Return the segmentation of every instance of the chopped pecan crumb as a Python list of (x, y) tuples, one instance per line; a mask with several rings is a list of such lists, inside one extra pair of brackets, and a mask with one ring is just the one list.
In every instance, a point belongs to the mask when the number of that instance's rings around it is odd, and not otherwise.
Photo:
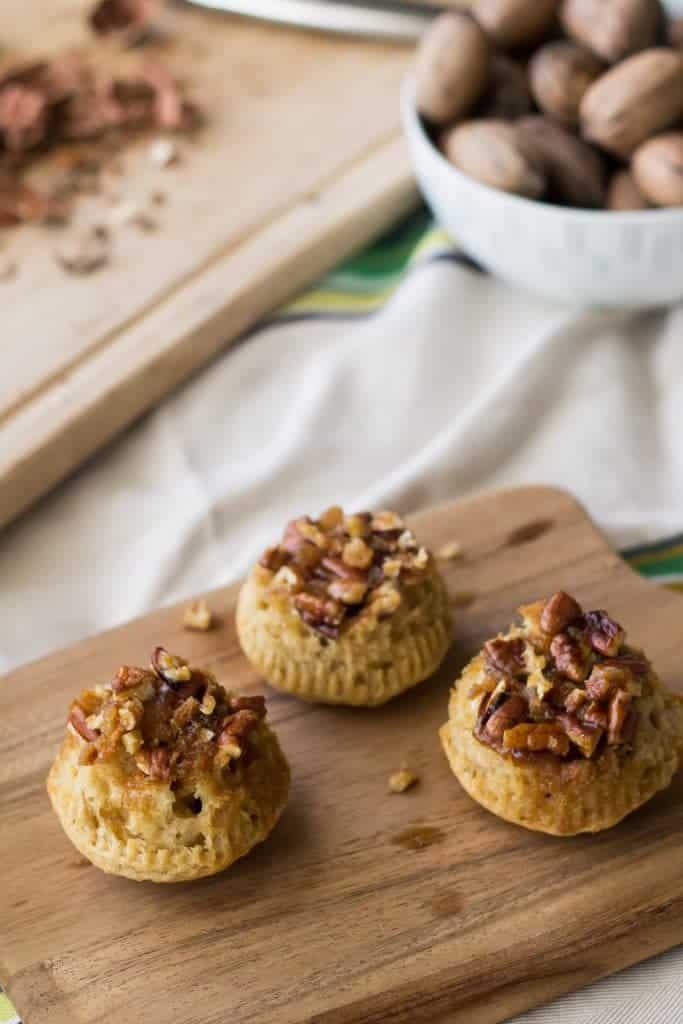
[(303, 516), (289, 522), (279, 545), (268, 548), (260, 558), (259, 565), (273, 575), (268, 583), (269, 589), (287, 596), (303, 621), (323, 637), (337, 639), (345, 625), (359, 615), (371, 614), (378, 618), (390, 616), (400, 607), (402, 584), (412, 585), (425, 577), (431, 566), (429, 552), (418, 544), (413, 534), (395, 513), (384, 511), (374, 515), (364, 512), (346, 517), (340, 507), (332, 506), (316, 520)]
[(418, 776), (406, 769), (402, 769), (392, 774), (389, 779), (389, 788), (391, 792), (399, 794), (404, 792), (416, 784), (419, 780)]
[(553, 636), (564, 631), (567, 627), (581, 615), (581, 607), (571, 596), (562, 591), (558, 591), (546, 602), (540, 617), (540, 625), (543, 632)]
[(607, 747), (626, 747), (633, 741), (639, 718), (636, 701), (645, 692), (651, 668), (644, 655), (627, 646), (624, 630), (602, 610), (585, 612), (570, 595), (558, 591), (549, 600), (522, 607), (523, 626), (485, 643), (483, 650), (483, 674), (470, 690), (470, 699), (480, 699), (474, 732), (479, 740), (516, 756), (530, 756), (545, 750), (566, 760), (573, 757), (594, 758)]
[(266, 716), (265, 699), (259, 695), (232, 695), (221, 687), (210, 674), (188, 666), (184, 659), (157, 648), (153, 655), (153, 671), (125, 666), (119, 669), (111, 686), (84, 691), (69, 711), (69, 724), (86, 745), (80, 754), (80, 762), (86, 765), (108, 760), (118, 752), (126, 769), (163, 782), (190, 777), (196, 769), (203, 767), (218, 773), (241, 758), (250, 745), (252, 735)]
[(205, 600), (201, 599), (190, 604), (184, 609), (183, 618), (183, 625), (185, 629), (192, 631), (198, 631), (205, 632), (211, 629), (213, 622), (213, 618), (212, 613)]

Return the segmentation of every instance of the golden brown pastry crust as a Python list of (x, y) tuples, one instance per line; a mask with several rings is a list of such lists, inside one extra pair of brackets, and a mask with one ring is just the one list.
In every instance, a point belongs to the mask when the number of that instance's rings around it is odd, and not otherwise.
[[(163, 770), (148, 775), (150, 750), (143, 745), (131, 755), (114, 732), (115, 743), (102, 731), (96, 743), (89, 743), (71, 724), (48, 776), (48, 791), (54, 809), (66, 833), (80, 853), (104, 871), (137, 880), (179, 882), (210, 875), (223, 870), (268, 836), (286, 805), (290, 778), (288, 765), (274, 734), (262, 719), (249, 724), (248, 736), (230, 737), (229, 750), (217, 747), (218, 737), (192, 745), (186, 735), (151, 750), (164, 750)], [(105, 697), (108, 714), (117, 714), (135, 691), (122, 692), (120, 701)], [(86, 735), (97, 722), (97, 715), (88, 715), (85, 724), (72, 713), (71, 718)], [(215, 719), (199, 716), (196, 727), (205, 729), (204, 721), (215, 724)], [(219, 695), (222, 688), (212, 680), (212, 692)], [(186, 759), (174, 765), (174, 753)]]
[[(450, 645), (452, 619), (446, 588), (430, 554), (419, 547), (401, 523), (395, 532), (406, 535), (404, 551), (370, 552), (376, 570), (388, 561), (396, 574), (390, 578), (377, 571), (375, 585), (367, 588), (357, 605), (345, 605), (340, 626), (329, 625), (334, 621), (335, 606), (329, 619), (316, 622), (296, 604), (302, 592), (322, 601), (328, 600), (326, 579), (287, 581), (290, 570), (298, 571), (295, 559), (270, 570), (262, 564), (255, 566), (240, 592), (237, 610), (237, 630), (244, 653), (262, 676), (273, 686), (305, 700), (359, 706), (378, 706), (425, 679), (438, 668)], [(404, 573), (399, 569), (402, 556), (408, 569)], [(373, 544), (372, 536), (365, 536), (369, 546)], [(420, 568), (412, 568), (417, 555)], [(333, 592), (335, 579), (330, 573)], [(347, 534), (340, 543), (350, 540)]]
[[(532, 830), (561, 835), (596, 832), (612, 826), (670, 784), (683, 756), (683, 706), (678, 698), (669, 693), (652, 670), (640, 678), (640, 695), (633, 694), (632, 705), (638, 723), (628, 741), (608, 746), (606, 729), (592, 756), (585, 756), (571, 744), (563, 757), (548, 750), (536, 752), (507, 751), (481, 740), (482, 702), (487, 700), (485, 687), (490, 687), (491, 665), (483, 653), (476, 656), (464, 670), (451, 694), (448, 721), (440, 731), (441, 743), (454, 773), (470, 796), (498, 816)], [(512, 629), (508, 637), (526, 635), (525, 627)], [(626, 657), (645, 656), (628, 648)], [(537, 618), (538, 605), (525, 610)]]

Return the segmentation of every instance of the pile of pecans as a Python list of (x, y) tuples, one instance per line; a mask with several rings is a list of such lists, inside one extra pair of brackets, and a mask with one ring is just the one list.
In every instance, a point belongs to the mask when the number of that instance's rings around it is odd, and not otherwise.
[(621, 210), (683, 205), (683, 20), (668, 20), (658, 0), (476, 0), (470, 13), (451, 11), (435, 20), (421, 43), (416, 66), (417, 107), (446, 158), (465, 174), (489, 186), (530, 198), (569, 206)]
[[(31, 221), (62, 225), (68, 221), (73, 200), (78, 194), (98, 192), (100, 171), (113, 165), (124, 145), (144, 133), (192, 132), (202, 120), (198, 107), (186, 97), (184, 90), (162, 63), (144, 58), (134, 72), (124, 75), (106, 71), (98, 55), (70, 52), (49, 59), (13, 62), (0, 71), (0, 227)], [(121, 33), (130, 40), (130, 33), (146, 26), (160, 6), (150, 0), (102, 0), (91, 13), (92, 26), (101, 34)], [(28, 174), (36, 161), (48, 154), (55, 154), (52, 183), (41, 190), (29, 183)], [(79, 272), (79, 267), (68, 260), (60, 261), (68, 271)], [(159, 154), (159, 163), (171, 163), (174, 154)], [(168, 146), (173, 145), (165, 137), (158, 141)]]
[(323, 637), (336, 640), (345, 624), (366, 611), (380, 618), (388, 617), (399, 608), (402, 600), (401, 587), (421, 582), (432, 563), (430, 553), (418, 544), (413, 534), (398, 515), (389, 511), (345, 515), (340, 507), (332, 506), (315, 521), (306, 516), (289, 522), (280, 545), (267, 549), (258, 564), (270, 574), (269, 587), (287, 595), (301, 619)]
[(484, 646), (484, 675), (471, 690), (472, 699), (481, 696), (475, 729), (476, 738), (506, 754), (523, 756), (547, 751), (560, 757), (582, 756), (590, 760), (606, 747), (622, 747), (632, 742), (639, 718), (633, 701), (643, 694), (651, 669), (643, 654), (626, 646), (624, 630), (602, 610), (583, 612), (578, 602), (562, 591), (547, 600), (521, 609), (525, 627), (489, 641)]
[(249, 736), (266, 716), (265, 698), (261, 696), (232, 696), (210, 674), (190, 667), (185, 660), (159, 647), (154, 650), (150, 669), (122, 666), (109, 686), (84, 690), (71, 707), (68, 720), (70, 727), (85, 743), (80, 758), (82, 764), (90, 764), (123, 755), (131, 774), (166, 782), (183, 781), (199, 770), (224, 771), (249, 760)]

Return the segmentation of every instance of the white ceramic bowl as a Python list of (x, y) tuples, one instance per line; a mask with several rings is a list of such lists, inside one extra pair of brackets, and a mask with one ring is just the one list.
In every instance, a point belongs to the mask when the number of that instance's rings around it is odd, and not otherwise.
[(461, 173), (445, 159), (427, 135), (415, 107), (413, 80), (404, 81), (401, 100), (403, 122), (419, 186), (438, 221), (465, 252), (502, 279), (550, 298), (583, 306), (622, 308), (641, 308), (675, 303), (683, 299), (683, 208), (625, 212), (596, 211), (561, 207), (508, 194), (479, 183)]

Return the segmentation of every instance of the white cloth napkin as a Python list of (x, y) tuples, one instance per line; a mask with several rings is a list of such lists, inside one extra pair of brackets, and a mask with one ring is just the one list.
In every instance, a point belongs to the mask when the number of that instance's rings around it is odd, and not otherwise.
[[(337, 502), (356, 507), (389, 504), (405, 512), (434, 501), (466, 495), (485, 488), (528, 482), (558, 484), (573, 491), (618, 545), (655, 538), (681, 530), (683, 515), (683, 308), (637, 315), (581, 313), (539, 301), (447, 260), (427, 259), (415, 263), (382, 313), (365, 319), (276, 322), (231, 349), (14, 526), (0, 535), (0, 671), (163, 604), (236, 578), (289, 517)], [(517, 1020), (520, 1024), (673, 1024), (683, 1020), (682, 954), (673, 952)]]

